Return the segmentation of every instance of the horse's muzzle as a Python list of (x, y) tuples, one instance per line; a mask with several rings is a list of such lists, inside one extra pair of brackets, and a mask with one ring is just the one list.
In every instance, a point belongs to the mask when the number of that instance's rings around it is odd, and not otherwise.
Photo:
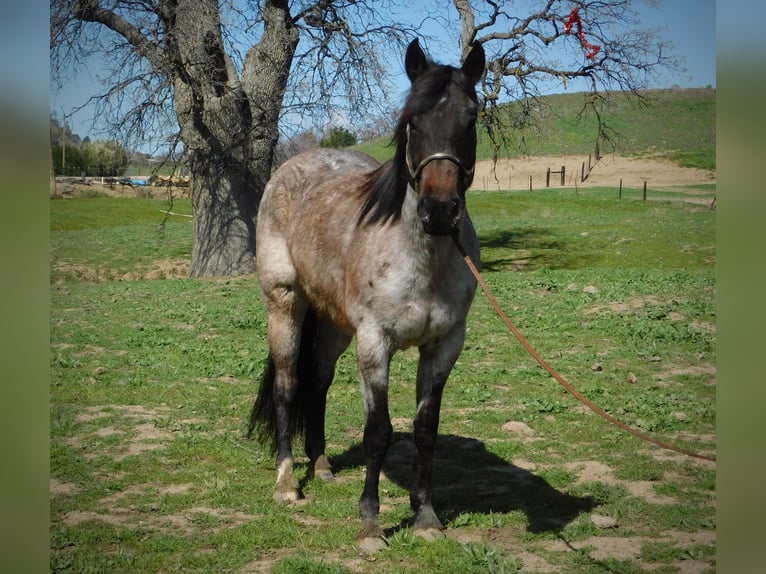
[(463, 215), (464, 207), (464, 201), (457, 199), (453, 199), (446, 201), (438, 200), (430, 196), (423, 196), (418, 200), (417, 211), (423, 225), (425, 232), (431, 235), (450, 235), (455, 228)]

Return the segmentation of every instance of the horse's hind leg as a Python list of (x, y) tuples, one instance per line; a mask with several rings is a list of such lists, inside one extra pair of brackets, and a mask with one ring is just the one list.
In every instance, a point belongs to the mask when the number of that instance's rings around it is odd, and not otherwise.
[(276, 416), (277, 480), (273, 498), (278, 502), (290, 502), (299, 499), (299, 486), (293, 472), (292, 438), (296, 422), (296, 397), (298, 389), (297, 364), (300, 336), (300, 329), (305, 311), (305, 305), (292, 294), (284, 293), (281, 299), (283, 304), (290, 299), (290, 304), (282, 306), (277, 310), (270, 309), (268, 330), (271, 353), (275, 368), (274, 397)]
[(351, 338), (337, 330), (330, 322), (319, 319), (316, 324), (315, 341), (313, 357), (312, 372), (302, 383), (308, 383), (306, 402), (305, 450), (310, 462), (308, 474), (311, 479), (315, 477), (328, 481), (335, 479), (331, 467), (325, 453), (325, 418), (327, 393), (334, 377), (336, 364), (339, 357), (347, 347)]

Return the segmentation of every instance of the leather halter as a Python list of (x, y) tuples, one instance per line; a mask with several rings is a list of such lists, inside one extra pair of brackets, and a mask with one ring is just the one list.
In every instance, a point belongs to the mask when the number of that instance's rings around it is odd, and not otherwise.
[(473, 165), (469, 169), (454, 155), (444, 152), (437, 152), (425, 157), (414, 169), (413, 167), (409, 151), (410, 135), (410, 124), (407, 122), (406, 131), (406, 138), (405, 159), (411, 181), (410, 182), (415, 191), (419, 191), (419, 179), (423, 169), (430, 163), (437, 160), (447, 160), (457, 165), (461, 172), (463, 177), (463, 184), (465, 190), (473, 180), (475, 165)]

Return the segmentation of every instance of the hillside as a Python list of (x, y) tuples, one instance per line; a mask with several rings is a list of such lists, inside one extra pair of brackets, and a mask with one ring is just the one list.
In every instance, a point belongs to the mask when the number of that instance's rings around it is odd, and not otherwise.
[[(612, 142), (600, 142), (602, 154), (639, 158), (666, 158), (683, 167), (715, 170), (715, 136), (716, 90), (707, 88), (658, 90), (647, 92), (648, 104), (640, 107), (619, 94), (601, 110), (602, 119), (612, 133)], [(504, 130), (510, 146), (500, 157), (517, 158), (528, 156), (585, 156), (594, 151), (597, 132), (595, 116), (591, 113), (582, 114), (585, 93), (552, 95), (540, 98), (537, 104), (542, 112), (543, 119), (538, 129), (524, 132), (514, 131), (510, 126), (510, 120), (521, 106), (517, 103), (507, 105), (509, 127)], [(393, 151), (387, 138), (381, 138), (352, 147), (383, 161), (391, 157)], [(492, 144), (480, 129), (477, 156), (479, 160), (492, 158), (493, 154)]]

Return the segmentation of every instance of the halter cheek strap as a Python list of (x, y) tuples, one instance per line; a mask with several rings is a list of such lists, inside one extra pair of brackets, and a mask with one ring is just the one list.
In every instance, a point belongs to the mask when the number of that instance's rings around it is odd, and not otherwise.
[(424, 167), (433, 161), (440, 160), (447, 160), (457, 165), (462, 174), (464, 188), (467, 189), (473, 179), (475, 165), (468, 168), (454, 155), (444, 152), (438, 152), (425, 157), (417, 166), (413, 168), (409, 151), (410, 135), (410, 124), (408, 123), (406, 127), (406, 140), (405, 159), (412, 185), (415, 190), (418, 191), (419, 185), (419, 179)]

